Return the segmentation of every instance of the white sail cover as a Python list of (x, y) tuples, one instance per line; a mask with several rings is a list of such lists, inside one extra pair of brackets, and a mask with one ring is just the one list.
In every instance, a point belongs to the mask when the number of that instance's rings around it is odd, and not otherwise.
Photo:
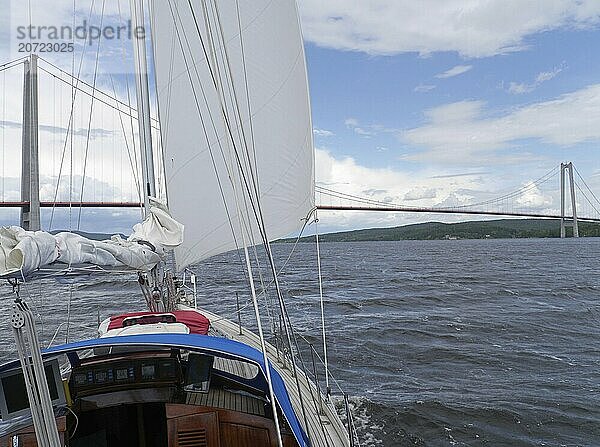
[(13, 275), (26, 276), (35, 271), (51, 264), (58, 263), (68, 266), (86, 264), (107, 267), (124, 267), (147, 272), (165, 257), (166, 251), (179, 245), (183, 239), (183, 226), (170, 216), (164, 204), (152, 198), (150, 212), (143, 222), (135, 225), (131, 236), (126, 240), (115, 234), (110, 240), (99, 241), (86, 238), (78, 234), (67, 232), (53, 234), (42, 231), (28, 231), (16, 226), (0, 227), (0, 277)]
[(151, 11), (154, 59), (169, 208), (176, 219), (186, 225), (185, 241), (175, 250), (178, 269), (210, 256), (242, 246), (240, 215), (246, 216), (245, 244), (257, 244), (261, 242), (256, 216), (259, 203), (267, 238), (271, 240), (285, 236), (300, 228), (314, 205), (314, 153), (304, 52), (295, 0), (154, 0)]

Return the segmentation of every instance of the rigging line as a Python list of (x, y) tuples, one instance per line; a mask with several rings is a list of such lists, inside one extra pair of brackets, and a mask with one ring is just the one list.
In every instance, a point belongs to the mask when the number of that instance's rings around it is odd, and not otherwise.
[[(295, 331), (293, 331), (294, 341), (302, 367), (306, 380), (306, 384), (310, 392), (310, 396), (314, 404), (316, 413), (320, 415), (320, 409), (313, 392), (313, 387), (307, 373), (307, 369), (298, 344), (298, 340)], [(319, 416), (319, 420), (325, 441), (328, 446), (330, 445), (329, 441), (333, 441), (326, 430), (322, 419)], [(321, 315), (323, 315), (323, 291), (320, 279), (321, 271), (320, 256), (319, 259), (319, 284), (321, 295)], [(325, 361), (325, 380), (327, 384), (327, 398), (329, 399), (330, 390), (329, 389), (329, 379), (327, 376), (329, 369), (327, 366), (327, 361)], [(327, 358), (327, 351), (325, 343), (325, 338), (323, 338), (324, 354), (326, 360)], [(325, 323), (323, 319), (323, 337), (325, 337)], [(317, 256), (319, 256), (318, 245), (319, 243), (317, 238)], [(317, 396), (320, 400), (321, 398), (317, 388)], [(308, 432), (308, 424), (305, 419), (307, 426), (307, 434)]]
[[(157, 197), (164, 197), (168, 205), (168, 196), (166, 192), (166, 171), (164, 162), (165, 158), (164, 146), (162, 139), (162, 134), (159, 129), (151, 133), (151, 139), (154, 139), (156, 143), (153, 147), (154, 156), (157, 180), (157, 189), (156, 193)], [(156, 65), (155, 60), (156, 48), (154, 34), (152, 26), (149, 38), (151, 48), (150, 55), (150, 63), (151, 73), (155, 75), (153, 79), (148, 73), (148, 81), (154, 81), (153, 95), (150, 94), (150, 86), (149, 89), (149, 94), (151, 102), (149, 115), (154, 106), (158, 117), (160, 117), (160, 111), (161, 107), (158, 100), (158, 91), (156, 81)], [(149, 8), (149, 20), (151, 25), (155, 12), (155, 4), (149, 0), (148, 10)]]
[[(250, 201), (256, 218), (258, 222), (258, 216), (254, 202), (252, 199), (252, 193), (247, 181), (239, 155), (235, 146), (235, 140), (226, 111), (221, 103), (221, 110), (227, 131), (233, 144), (235, 154), (238, 167), (243, 180), (245, 188), (251, 199)], [(206, 61), (210, 60), (206, 47), (196, 16), (195, 12), (190, 0), (187, 0), (196, 29), (203, 51)], [(206, 64), (217, 93), (219, 92), (219, 84), (215, 76), (213, 68), (210, 64)], [(201, 82), (195, 63), (194, 67), (199, 80)], [(220, 142), (218, 138), (219, 145), (221, 149), (221, 155), (224, 156)], [(209, 110), (209, 115), (214, 126), (214, 121)], [(265, 236), (261, 230), (261, 235), (264, 242), (265, 240)], [(229, 169), (225, 157), (224, 160), (229, 173)], [(205, 101), (208, 107), (208, 102), (205, 96)], [(215, 132), (218, 137), (218, 133), (214, 127)], [(203, 95), (205, 91), (202, 89)]]
[[(247, 144), (240, 110), (235, 89), (234, 82), (228, 55), (223, 30), (220, 20), (217, 4), (214, 2), (214, 10), (215, 20), (219, 26), (221, 41), (215, 44), (213, 40), (208, 40), (213, 54), (213, 63), (217, 71), (217, 77), (222, 78), (217, 60), (214, 56), (215, 47), (221, 48), (221, 58), (227, 66), (230, 79), (227, 78), (227, 71), (225, 82), (220, 82), (223, 100), (225, 96), (222, 86), (223, 84), (227, 85), (230, 101), (237, 109), (238, 114), (235, 116), (237, 128), (242, 130), (240, 134), (238, 131), (238, 136), (245, 147), (247, 153)], [(263, 295), (265, 299), (265, 305), (271, 325), (271, 331), (274, 332), (275, 328), (274, 321), (272, 316), (267, 294), (265, 288), (265, 284), (256, 247), (252, 226), (250, 223), (245, 230), (248, 231), (255, 260), (257, 265), (262, 292), (260, 295)], [(202, 2), (205, 20), (207, 24), (209, 38), (213, 38), (213, 34), (211, 30), (209, 16), (206, 6), (206, 2)], [(242, 194), (244, 202), (246, 213), (249, 213), (246, 194)], [(248, 155), (249, 170), (253, 169)], [(251, 221), (248, 214), (248, 222), (252, 222)]]
[[(257, 170), (256, 159), (254, 159), (255, 163), (253, 168), (249, 152), (247, 139), (240, 107), (236, 87), (235, 89), (234, 79), (229, 54), (225, 40), (225, 37), (218, 7), (217, 2), (213, 2), (214, 8), (214, 12), (219, 29), (220, 32), (221, 42), (220, 46), (222, 54), (224, 54), (223, 61), (227, 69), (227, 73), (231, 82), (227, 83), (228, 89), (230, 96), (230, 100), (236, 111), (235, 117), (239, 135), (247, 159), (248, 167), (258, 201), (260, 196), (260, 191), (257, 179), (254, 171)], [(245, 61), (243, 58), (242, 60), (245, 66)]]
[[(292, 248), (285, 261), (279, 270), (278, 275), (283, 275), (284, 271), (291, 259), (299, 242), (303, 235), (303, 233), (307, 226), (311, 223), (310, 220), (312, 214), (316, 212), (317, 208), (315, 206), (309, 213), (305, 219), (302, 227), (297, 237), (296, 238)], [(274, 284), (272, 279), (266, 287), (266, 291)]]
[[(253, 192), (256, 194), (256, 186), (252, 171), (250, 171), (255, 188), (251, 188), (245, 173), (242, 161), (235, 145), (235, 140), (230, 122), (225, 109), (221, 106), (224, 120), (230, 137), (232, 141), (240, 175), (243, 179), (256, 220), (257, 219), (258, 225), (268, 257), (269, 263), (275, 282), (280, 310), (284, 320), (284, 328), (290, 352), (290, 358), (293, 369), (293, 374), (295, 378), (302, 411), (306, 426), (308, 430), (304, 400), (302, 393), (292, 345), (292, 339), (290, 332), (293, 334), (293, 327), (287, 311), (277, 276), (277, 271), (266, 232), (266, 227), (260, 204), (260, 196), (256, 195), (256, 204), (254, 203)], [(206, 55), (206, 47), (203, 40), (195, 13), (190, 1), (188, 0), (193, 19), (196, 25), (196, 29), (200, 37), (203, 49)], [(212, 68), (209, 66), (215, 87), (218, 91), (218, 85)], [(301, 354), (296, 343), (296, 349), (302, 362)]]
[(330, 390), (328, 375), (328, 357), (327, 352), (326, 331), (324, 311), (323, 285), (321, 266), (321, 259), (319, 242), (318, 221), (319, 223), (317, 212), (315, 210), (315, 236), (317, 257), (318, 277), (321, 315), (322, 337), (324, 357), (325, 363), (324, 361), (326, 381), (327, 398), (329, 398)]
[[(235, 140), (226, 111), (221, 106), (221, 110), (229, 136), (234, 145), (234, 150), (239, 170), (244, 183), (245, 188), (249, 195), (251, 200), (250, 201), (255, 217), (257, 220), (263, 243), (268, 243), (268, 240), (266, 236), (264, 222), (259, 216), (259, 213), (262, 218), (262, 211), (258, 203), (258, 212), (256, 205), (252, 199), (252, 191), (249, 185), (237, 150), (235, 146)], [(206, 61), (210, 60), (194, 9), (191, 3), (191, 0), (187, 0), (196, 29), (203, 51)], [(212, 66), (208, 63), (209, 72), (215, 88), (218, 92), (218, 83)], [(277, 270), (273, 270), (274, 262), (271, 266), (274, 275)], [(195, 63), (193, 68), (196, 68)]]
[[(319, 408), (314, 396), (311, 382), (306, 371), (308, 370), (300, 350), (297, 338), (296, 332), (293, 328), (291, 329), (295, 345), (302, 368), (300, 373), (296, 372), (295, 376), (302, 410), (304, 416), (307, 429), (307, 433), (310, 440), (310, 435), (309, 426), (307, 422), (303, 399), (300, 389), (300, 374), (302, 374), (306, 380), (306, 385), (309, 390), (317, 414), (319, 414)], [(327, 446), (331, 445), (329, 441), (333, 441), (330, 434), (325, 430), (323, 421), (319, 418), (320, 425), (323, 432), (324, 438)]]
[[(94, 100), (97, 78), (99, 57), (102, 39), (98, 40), (95, 62), (93, 80), (93, 88), (89, 115), (85, 149), (84, 158), (83, 172), (80, 195), (80, 203), (77, 222), (77, 230), (80, 230), (80, 225), (81, 221), (83, 196), (84, 192), (86, 175), (87, 164), (91, 131), (91, 127), (94, 108)], [(102, 3), (100, 19), (100, 30), (103, 26), (105, 5), (105, 0), (103, 0)]]
[[(213, 167), (216, 177), (229, 224), (241, 266), (244, 266), (243, 261), (239, 252), (239, 246), (231, 217), (218, 171), (208, 136), (208, 134), (201, 111), (193, 80), (191, 76), (191, 71), (187, 62), (186, 55), (177, 26), (176, 30), (185, 64), (193, 95), (196, 102), (196, 106), (202, 125)], [(208, 105), (208, 100), (205, 93), (200, 76), (197, 69), (197, 65), (194, 61), (193, 53), (189, 41), (184, 32), (184, 37), (197, 78), (204, 101)], [(217, 137), (217, 142), (221, 156), (225, 162), (225, 166), (229, 180), (232, 182), (232, 175), (224, 153), (221, 141), (218, 137), (217, 129), (213, 118), (209, 111), (209, 116), (212, 126), (214, 132)], [(182, 27), (184, 27), (176, 5), (174, 7)], [(173, 14), (173, 9), (169, 3), (172, 16)]]
[[(290, 348), (291, 360), (294, 374), (298, 388), (300, 389), (300, 385), (297, 373), (296, 363), (294, 357), (292, 349), (292, 342), (290, 334), (287, 329), (288, 325), (293, 332), (293, 327), (282, 295), (273, 256), (266, 233), (266, 227), (262, 213), (262, 209), (259, 201), (256, 205), (252, 199), (252, 191), (246, 177), (239, 155), (235, 146), (235, 141), (231, 127), (225, 110), (222, 110), (224, 120), (233, 145), (240, 175), (245, 187), (249, 194), (251, 200), (250, 201), (255, 217), (259, 225), (258, 225), (268, 257), (269, 263), (275, 282), (281, 312), (285, 323), (284, 327), (289, 348)], [(206, 48), (195, 12), (190, 0), (187, 1), (193, 18), (206, 60), (209, 60)], [(208, 66), (215, 87), (218, 91), (218, 85), (212, 67)], [(304, 415), (305, 413), (305, 406), (304, 408), (302, 393), (299, 393), (300, 402)], [(298, 352), (299, 356), (302, 353)]]
[[(181, 51), (182, 56), (190, 84), (203, 131), (219, 189), (229, 224), (240, 263), (243, 267), (243, 261), (239, 252), (239, 246), (233, 224), (220, 176), (217, 167), (215, 158), (213, 153), (204, 118), (201, 113), (201, 109), (191, 72), (181, 38), (173, 10), (172, 0), (168, 0), (170, 11), (173, 19), (173, 23)], [(184, 32), (184, 36), (195, 71), (199, 81), (199, 85), (204, 101), (208, 106), (208, 101), (195, 63), (187, 37)], [(219, 149), (223, 158), (225, 157), (212, 115), (209, 112), (209, 117), (214, 131), (217, 137), (217, 141)], [(185, 28), (182, 21), (175, 3), (175, 12), (183, 29)], [(228, 166), (226, 166), (228, 176), (231, 182), (233, 180)]]
[[(70, 130), (70, 151), (69, 184), (69, 206), (68, 210), (69, 230), (72, 230), (72, 208), (73, 176), (73, 160), (74, 138), (74, 124), (72, 123)], [(76, 95), (75, 84), (73, 81), (73, 76), (71, 79), (72, 112), (75, 107)], [(73, 0), (73, 30), (75, 26), (76, 0)], [(72, 75), (74, 75), (74, 69), (75, 57), (73, 51), (72, 62)], [(81, 70), (83, 59), (83, 55), (85, 51), (85, 45), (82, 51), (82, 56), (80, 60), (80, 68)], [(90, 10), (89, 17), (91, 17), (94, 4), (94, 0), (92, 0), (92, 4), (90, 6)], [(57, 184), (57, 189), (60, 181), (60, 172)], [(78, 78), (81, 73), (78, 69)], [(75, 38), (73, 35), (73, 42)]]
[[(156, 48), (156, 39), (152, 23), (155, 23), (155, 5), (153, 2), (149, 2), (149, 11), (150, 28), (151, 32), (150, 37), (150, 42), (152, 50), (151, 54), (152, 68), (152, 72), (154, 76), (154, 98), (158, 117), (160, 118), (161, 114), (161, 107), (158, 95), (158, 90), (156, 70), (156, 61), (155, 57), (157, 53)], [(159, 149), (160, 149), (160, 156), (156, 157), (160, 165), (159, 174), (159, 194), (162, 193), (168, 206), (168, 194), (166, 170), (165, 159), (166, 161), (165, 150), (166, 140), (163, 140), (163, 136), (162, 129), (159, 128), (157, 137), (156, 137)], [(169, 53), (171, 57), (170, 64), (170, 71), (172, 71), (174, 56), (174, 50)], [(175, 36), (171, 35), (171, 45), (174, 46), (174, 42)], [(167, 107), (167, 113), (169, 110), (170, 97)], [(168, 117), (166, 121), (168, 122)]]
[[(137, 178), (141, 172), (137, 170), (142, 166), (138, 161), (136, 149), (133, 113), (129, 114), (129, 122), (131, 133), (132, 148), (134, 164), (138, 169), (134, 169), (134, 174)], [(125, 73), (125, 78), (127, 98), (127, 105), (130, 111), (132, 110), (129, 76), (128, 72)], [(121, 40), (121, 48), (122, 60), (124, 67), (126, 64), (126, 52), (124, 44), (124, 40)], [(118, 7), (119, 23), (123, 22), (121, 10), (121, 5), (120, 0), (117, 3)], [(144, 212), (141, 199), (140, 201), (140, 213), (142, 220), (144, 217)], [(141, 186), (138, 186), (138, 197), (142, 196), (142, 190)], [(139, 116), (139, 113), (136, 109), (136, 115)]]
[(234, 195), (238, 217), (239, 217), (240, 230), (242, 237), (247, 272), (251, 290), (254, 309), (259, 335), (265, 368), (265, 373), (269, 390), (270, 397), (273, 410), (273, 414), (279, 447), (283, 447), (283, 443), (278, 413), (276, 406), (276, 402), (270, 370), (270, 363), (269, 359), (263, 331), (257, 296), (255, 288), (251, 264), (246, 242), (244, 231), (243, 216), (240, 209), (237, 194), (237, 190), (234, 185)]
[[(245, 209), (248, 219), (248, 224), (242, 219), (245, 228), (250, 238), (250, 242), (257, 267), (262, 291), (259, 295), (263, 296), (265, 302), (265, 306), (270, 324), (271, 333), (273, 334), (275, 330), (275, 326), (270, 304), (268, 300), (268, 295), (265, 290), (265, 284), (259, 259), (256, 246), (253, 228), (249, 214), (246, 194), (242, 193)], [(214, 43), (212, 28), (210, 25), (209, 15), (206, 6), (206, 2), (202, 2), (202, 5), (209, 38), (209, 42), (213, 59), (213, 63), (216, 69), (219, 79), (222, 79), (221, 73), (216, 56), (215, 47), (224, 48), (224, 38), (221, 27), (221, 35), (223, 42)], [(230, 101), (234, 103), (231, 90), (231, 84), (233, 84), (233, 78), (230, 80), (226, 78), (225, 81), (220, 83), (221, 88), (219, 96), (220, 100), (226, 103), (225, 93), (222, 86), (227, 85), (230, 97)], [(243, 129), (240, 116), (239, 128)], [(221, 58), (224, 59), (223, 54), (221, 50)], [(235, 141), (231, 143), (235, 146)], [(238, 213), (242, 211), (238, 208)], [(235, 124), (238, 124), (237, 119)], [(230, 162), (233, 165), (232, 159)], [(229, 72), (231, 76), (231, 70)]]
[[(248, 184), (248, 182), (237, 150), (235, 147), (235, 140), (230, 122), (226, 111), (221, 103), (221, 110), (225, 124), (229, 137), (234, 144), (235, 153), (238, 166), (243, 179), (245, 188), (251, 198), (251, 202), (255, 215), (258, 221), (257, 213), (252, 196), (252, 191)], [(191, 0), (188, 0), (189, 7), (203, 51), (206, 60), (209, 61), (209, 57), (196, 15), (195, 11), (191, 3)], [(215, 75), (213, 68), (210, 64), (206, 64), (215, 88), (219, 93), (219, 84)], [(262, 231), (261, 233), (264, 242), (266, 235), (262, 235)]]
[[(79, 63), (77, 78), (74, 76), (75, 52), (72, 53), (72, 64), (71, 85), (71, 106), (68, 123), (66, 131), (65, 142), (63, 148), (57, 181), (57, 183), (54, 194), (53, 202), (57, 201), (58, 192), (59, 188), (67, 145), (69, 141), (69, 131), (71, 135), (70, 143), (71, 155), (71, 171), (72, 169), (73, 135), (74, 135), (73, 128), (74, 113), (76, 94), (75, 88), (80, 81), (79, 78), (82, 68), (86, 47), (84, 44)], [(56, 207), (52, 205), (49, 229), (52, 229), (53, 221)], [(75, 27), (75, 13), (76, 11), (75, 0), (73, 0), (73, 30)], [(95, 0), (92, 0), (88, 16), (91, 17), (92, 12)], [(71, 193), (72, 185), (70, 184), (69, 191), (70, 197), (71, 199)], [(74, 44), (75, 35), (73, 35), (72, 43)], [(77, 85), (72, 81), (77, 80)]]
[(275, 325), (274, 318), (271, 311), (271, 306), (272, 304), (269, 300), (269, 295), (265, 287), (265, 283), (262, 272), (261, 264), (259, 260), (258, 253), (256, 246), (255, 239), (252, 222), (250, 216), (246, 195), (242, 194), (244, 202), (244, 205), (248, 221), (247, 232), (248, 230), (254, 256), (258, 271), (261, 288), (261, 293), (258, 295), (263, 295), (265, 303), (265, 306), (270, 323), (271, 334), (275, 336)]
[[(338, 390), (339, 393), (344, 394), (345, 394), (343, 387), (341, 385), (334, 375), (333, 375), (330, 370), (329, 374), (330, 378), (335, 386)], [(312, 345), (312, 342), (307, 339), (303, 334), (297, 331), (296, 335), (308, 345)], [(323, 360), (316, 349), (313, 351), (318, 361), (322, 364), (325, 362)], [(331, 404), (331, 401), (329, 401), (328, 404)]]
[[(121, 127), (130, 165), (136, 188), (138, 198), (140, 203), (142, 202), (141, 193), (141, 188), (135, 167), (128, 141), (127, 137), (127, 133), (125, 127), (122, 117), (120, 113), (118, 113), (119, 118)], [(115, 96), (116, 94), (114, 79), (112, 74), (109, 74), (113, 90), (115, 90)]]
[[(257, 204), (260, 202), (259, 186), (256, 182), (254, 170), (252, 168), (252, 164), (250, 161), (250, 156), (248, 150), (247, 142), (245, 136), (243, 142), (253, 184), (254, 184), (254, 192), (256, 195)], [(229, 57), (225, 43), (225, 39), (222, 27), (220, 27), (221, 31), (222, 41), (221, 49), (225, 51), (226, 62), (229, 69), (229, 73), (232, 79), (231, 84), (235, 93), (235, 85), (233, 85), (233, 76), (231, 73), (231, 67), (229, 63)], [(235, 101), (231, 99), (232, 103), (236, 106), (240, 121), (242, 121), (241, 114), (239, 107), (239, 103), (237, 100), (237, 94), (235, 94)], [(233, 141), (232, 129), (228, 119), (227, 119), (228, 130)], [(215, 11), (220, 24), (220, 18), (218, 12), (218, 8), (215, 2)], [(252, 191), (248, 188), (248, 194), (252, 196)], [(266, 10), (271, 3), (270, 1), (269, 3), (262, 11)], [(259, 206), (259, 212), (262, 217), (262, 211)], [(195, 19), (194, 11), (192, 9), (192, 15)], [(197, 21), (195, 20), (197, 30), (198, 28)], [(284, 82), (279, 89), (283, 88)], [(242, 134), (244, 129), (241, 125)], [(295, 64), (297, 63), (298, 59), (297, 57)], [(222, 112), (226, 115), (225, 111)]]
[[(166, 171), (167, 168), (165, 162), (166, 158), (166, 150), (168, 142), (172, 95), (172, 83), (174, 67), (175, 51), (175, 33), (172, 33), (171, 43), (170, 60), (168, 76), (169, 81), (167, 85), (167, 96), (166, 100), (167, 102), (165, 114), (164, 125), (161, 124), (160, 128), (161, 138), (161, 150), (163, 155), (162, 160), (165, 179), (165, 193), (168, 203), (168, 181)], [(158, 77), (155, 70), (156, 95), (159, 112), (159, 118), (160, 116), (160, 103), (158, 91), (158, 85), (157, 81)], [(154, 49), (154, 47), (156, 38), (152, 40)], [(154, 27), (151, 27), (151, 32), (155, 32)], [(155, 49), (154, 50), (154, 58), (157, 53)]]
[[(262, 209), (260, 205), (260, 198), (256, 196), (257, 202), (255, 205), (252, 195), (252, 190), (247, 180), (239, 154), (235, 145), (235, 140), (231, 126), (226, 112), (222, 105), (221, 109), (228, 133), (232, 141), (240, 175), (243, 180), (245, 188), (249, 195), (250, 201), (261, 235), (266, 250), (268, 255), (270, 267), (275, 280), (279, 303), (280, 310), (286, 323), (284, 326), (288, 343), (290, 349), (291, 357), (294, 373), (296, 376), (296, 366), (293, 354), (292, 347), (291, 338), (287, 329), (287, 325), (292, 328), (291, 322), (286, 312), (285, 305), (277, 276), (277, 272), (272, 254), (266, 233), (266, 227), (262, 213)], [(188, 0), (189, 7), (206, 60), (210, 60), (206, 48), (195, 12), (190, 0)], [(209, 63), (208, 68), (216, 90), (219, 91), (218, 83), (213, 70)], [(302, 395), (300, 392), (300, 399), (302, 404)], [(299, 388), (299, 382), (297, 384)]]
[(585, 186), (589, 191), (596, 201), (597, 202), (600, 204), (600, 201), (596, 196), (593, 191), (589, 186), (577, 168), (573, 165), (574, 169), (576, 173), (579, 177)]
[[(249, 20), (246, 24), (244, 31), (250, 28), (263, 14), (276, 0), (269, 0), (260, 11), (258, 11), (256, 15)], [(173, 79), (172, 82), (185, 74), (182, 70), (181, 72), (176, 75)], [(234, 36), (228, 41), (231, 42), (238, 36)]]
[[(60, 91), (59, 92), (61, 99), (59, 110), (59, 114), (62, 113), (62, 90), (61, 85), (57, 83), (56, 79), (54, 78), (52, 79), (53, 93), (52, 105), (53, 109), (52, 122), (53, 129), (56, 129), (56, 119), (57, 115), (56, 108), (57, 101), (56, 100), (56, 88), (57, 84)], [(52, 135), (52, 178), (54, 178), (56, 173), (56, 136)]]
[(3, 72), (3, 93), (2, 116), (2, 124), (3, 122), (2, 131), (2, 201), (5, 202), (5, 154), (6, 146), (5, 142), (6, 132), (6, 127), (3, 125), (6, 120), (6, 72)]
[[(224, 76), (217, 57), (216, 47), (220, 49), (220, 60), (223, 65), (227, 64), (225, 60), (226, 56), (226, 48), (224, 53), (224, 38), (221, 33), (217, 35), (217, 41), (215, 38), (207, 6), (206, 0), (202, 0), (204, 19), (206, 24), (207, 30), (208, 43), (213, 65), (216, 73), (216, 77), (219, 82), (215, 85), (221, 108), (221, 116), (227, 129), (229, 125), (230, 127), (228, 110), (229, 106), (224, 86), (226, 86), (229, 94), (229, 99), (231, 103), (231, 107), (235, 107), (235, 100), (232, 93), (231, 87), (234, 81), (232, 76), (228, 77), (228, 73), (223, 66)], [(243, 128), (238, 120), (238, 115), (234, 114), (235, 124), (240, 144), (245, 144), (245, 138), (242, 136)], [(232, 131), (229, 135), (234, 149), (237, 154), (237, 148), (235, 139)], [(213, 19), (216, 23), (219, 17), (215, 11), (216, 5), (214, 3), (213, 14)], [(222, 36), (222, 40), (218, 41), (218, 36)], [(233, 160), (229, 160), (233, 167)], [(241, 128), (242, 133), (238, 132)]]
[[(296, 379), (296, 383), (298, 388), (301, 408), (306, 421), (306, 414), (302, 394), (300, 391), (300, 386), (294, 354), (292, 348), (292, 342), (290, 333), (287, 329), (288, 325), (291, 331), (294, 330), (283, 298), (271, 249), (266, 233), (266, 228), (259, 200), (257, 199), (257, 204), (254, 204), (252, 197), (252, 191), (245, 175), (238, 151), (235, 146), (235, 141), (226, 111), (222, 109), (223, 117), (230, 137), (232, 142), (237, 161), (240, 176), (249, 195), (252, 208), (255, 215), (262, 238), (264, 242), (271, 270), (274, 277), (281, 312), (285, 323), (284, 327), (291, 356), (291, 361), (293, 368), (293, 374)], [(187, 1), (193, 18), (206, 60), (209, 60), (206, 48), (195, 12), (190, 0)], [(207, 64), (215, 87), (218, 92), (218, 84), (211, 66)], [(298, 349), (298, 355), (301, 356), (301, 354)]]
[[(221, 108), (223, 112), (222, 115), (228, 115), (229, 108), (228, 99), (231, 103), (231, 107), (235, 107), (235, 101), (232, 94), (231, 85), (234, 82), (232, 77), (228, 77), (228, 73), (225, 68), (221, 69), (217, 56), (216, 47), (220, 50), (219, 54), (221, 63), (226, 66), (225, 58), (226, 56), (223, 51), (223, 42), (218, 40), (220, 34), (217, 35), (217, 39), (215, 40), (214, 34), (205, 0), (202, 3), (204, 15), (204, 19), (207, 25), (208, 42), (217, 79), (220, 81), (217, 87)], [(237, 135), (240, 144), (243, 144), (238, 115), (234, 113), (235, 127), (237, 131)], [(213, 21), (217, 21), (216, 14), (213, 9)], [(224, 86), (226, 86), (230, 97), (227, 97)], [(232, 139), (231, 143), (235, 146), (236, 142)]]
[[(249, 121), (251, 142), (257, 179), (258, 179), (258, 167), (256, 153), (256, 147), (255, 143), (254, 130), (251, 106), (249, 85), (247, 73), (247, 69), (243, 36), (243, 32), (241, 22), (239, 0), (236, 0), (236, 8), (240, 41), (241, 57), (242, 55), (245, 90), (246, 95)], [(260, 188), (260, 181), (258, 182), (258, 187)], [(257, 191), (260, 195), (260, 189)]]

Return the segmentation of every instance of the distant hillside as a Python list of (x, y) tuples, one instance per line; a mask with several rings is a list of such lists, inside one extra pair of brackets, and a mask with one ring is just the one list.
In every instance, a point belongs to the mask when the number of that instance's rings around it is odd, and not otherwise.
[[(502, 220), (476, 221), (449, 223), (432, 222), (389, 228), (376, 228), (325, 234), (320, 236), (320, 241), (331, 242), (380, 241), (415, 240), (469, 239), (502, 238), (555, 238), (560, 237), (560, 221), (543, 219), (500, 219)], [(579, 222), (580, 237), (600, 237), (600, 224)], [(304, 242), (311, 242), (315, 238), (311, 236), (300, 239)], [(572, 235), (572, 230), (567, 227), (567, 235)], [(287, 239), (282, 242), (289, 242), (294, 240)]]
[[(82, 231), (58, 230), (53, 230), (49, 233), (53, 234), (57, 234), (61, 232), (71, 232), (82, 236), (88, 239), (101, 241), (110, 239), (114, 233), (95, 233)], [(124, 234), (119, 234), (123, 239), (127, 239), (127, 236), (123, 235)]]

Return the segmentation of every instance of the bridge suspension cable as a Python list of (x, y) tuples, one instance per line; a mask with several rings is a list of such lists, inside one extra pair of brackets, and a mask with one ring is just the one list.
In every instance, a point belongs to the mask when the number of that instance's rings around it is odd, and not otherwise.
[[(504, 216), (546, 218), (563, 218), (557, 211), (549, 210), (540, 211), (533, 205), (528, 204), (532, 200), (526, 195), (534, 193), (534, 198), (539, 199), (540, 195), (540, 188), (558, 177), (561, 172), (560, 166), (556, 166), (535, 180), (529, 181), (519, 188), (494, 198), (466, 204), (451, 206), (412, 206), (390, 201), (382, 201), (345, 192), (338, 191), (319, 185), (314, 187), (319, 199), (317, 208), (321, 209), (345, 211), (353, 210), (362, 211), (396, 211), (422, 213), (436, 213)], [(582, 175), (577, 171), (578, 180), (575, 184), (585, 202), (589, 207), (589, 213), (578, 216), (578, 220), (600, 222), (600, 201), (597, 196), (585, 181)], [(341, 205), (327, 204), (324, 197), (340, 200)]]
[[(559, 167), (555, 167), (539, 178), (526, 184), (520, 188), (504, 195), (488, 200), (462, 205), (440, 207), (436, 206), (431, 207), (432, 210), (453, 210), (464, 209), (496, 204), (502, 201), (517, 197), (525, 193), (535, 189), (551, 180), (559, 174)], [(332, 190), (318, 185), (315, 188), (317, 193), (337, 198), (350, 200), (354, 202), (379, 206), (386, 207), (419, 208), (391, 202), (385, 202)]]

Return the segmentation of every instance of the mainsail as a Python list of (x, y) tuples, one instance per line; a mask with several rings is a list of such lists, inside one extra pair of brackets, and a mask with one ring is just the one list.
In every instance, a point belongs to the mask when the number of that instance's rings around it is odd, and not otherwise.
[(152, 38), (169, 209), (175, 218), (186, 225), (185, 241), (175, 250), (178, 269), (241, 245), (242, 213), (246, 213), (245, 226), (253, 237), (247, 243), (261, 243), (261, 225), (266, 237), (271, 240), (287, 235), (298, 229), (314, 206), (314, 154), (304, 51), (295, 0), (154, 0), (151, 9)]
[(183, 225), (172, 218), (164, 204), (154, 198), (150, 198), (150, 212), (144, 221), (133, 226), (133, 234), (126, 239), (114, 234), (109, 240), (92, 240), (75, 233), (65, 232), (54, 234), (43, 231), (28, 231), (16, 226), (0, 227), (0, 277), (15, 275), (20, 278), (26, 276), (40, 268), (55, 263), (62, 264), (66, 267), (88, 264), (105, 267), (124, 267), (141, 271), (149, 271), (165, 258), (168, 251), (180, 244), (183, 238)]

